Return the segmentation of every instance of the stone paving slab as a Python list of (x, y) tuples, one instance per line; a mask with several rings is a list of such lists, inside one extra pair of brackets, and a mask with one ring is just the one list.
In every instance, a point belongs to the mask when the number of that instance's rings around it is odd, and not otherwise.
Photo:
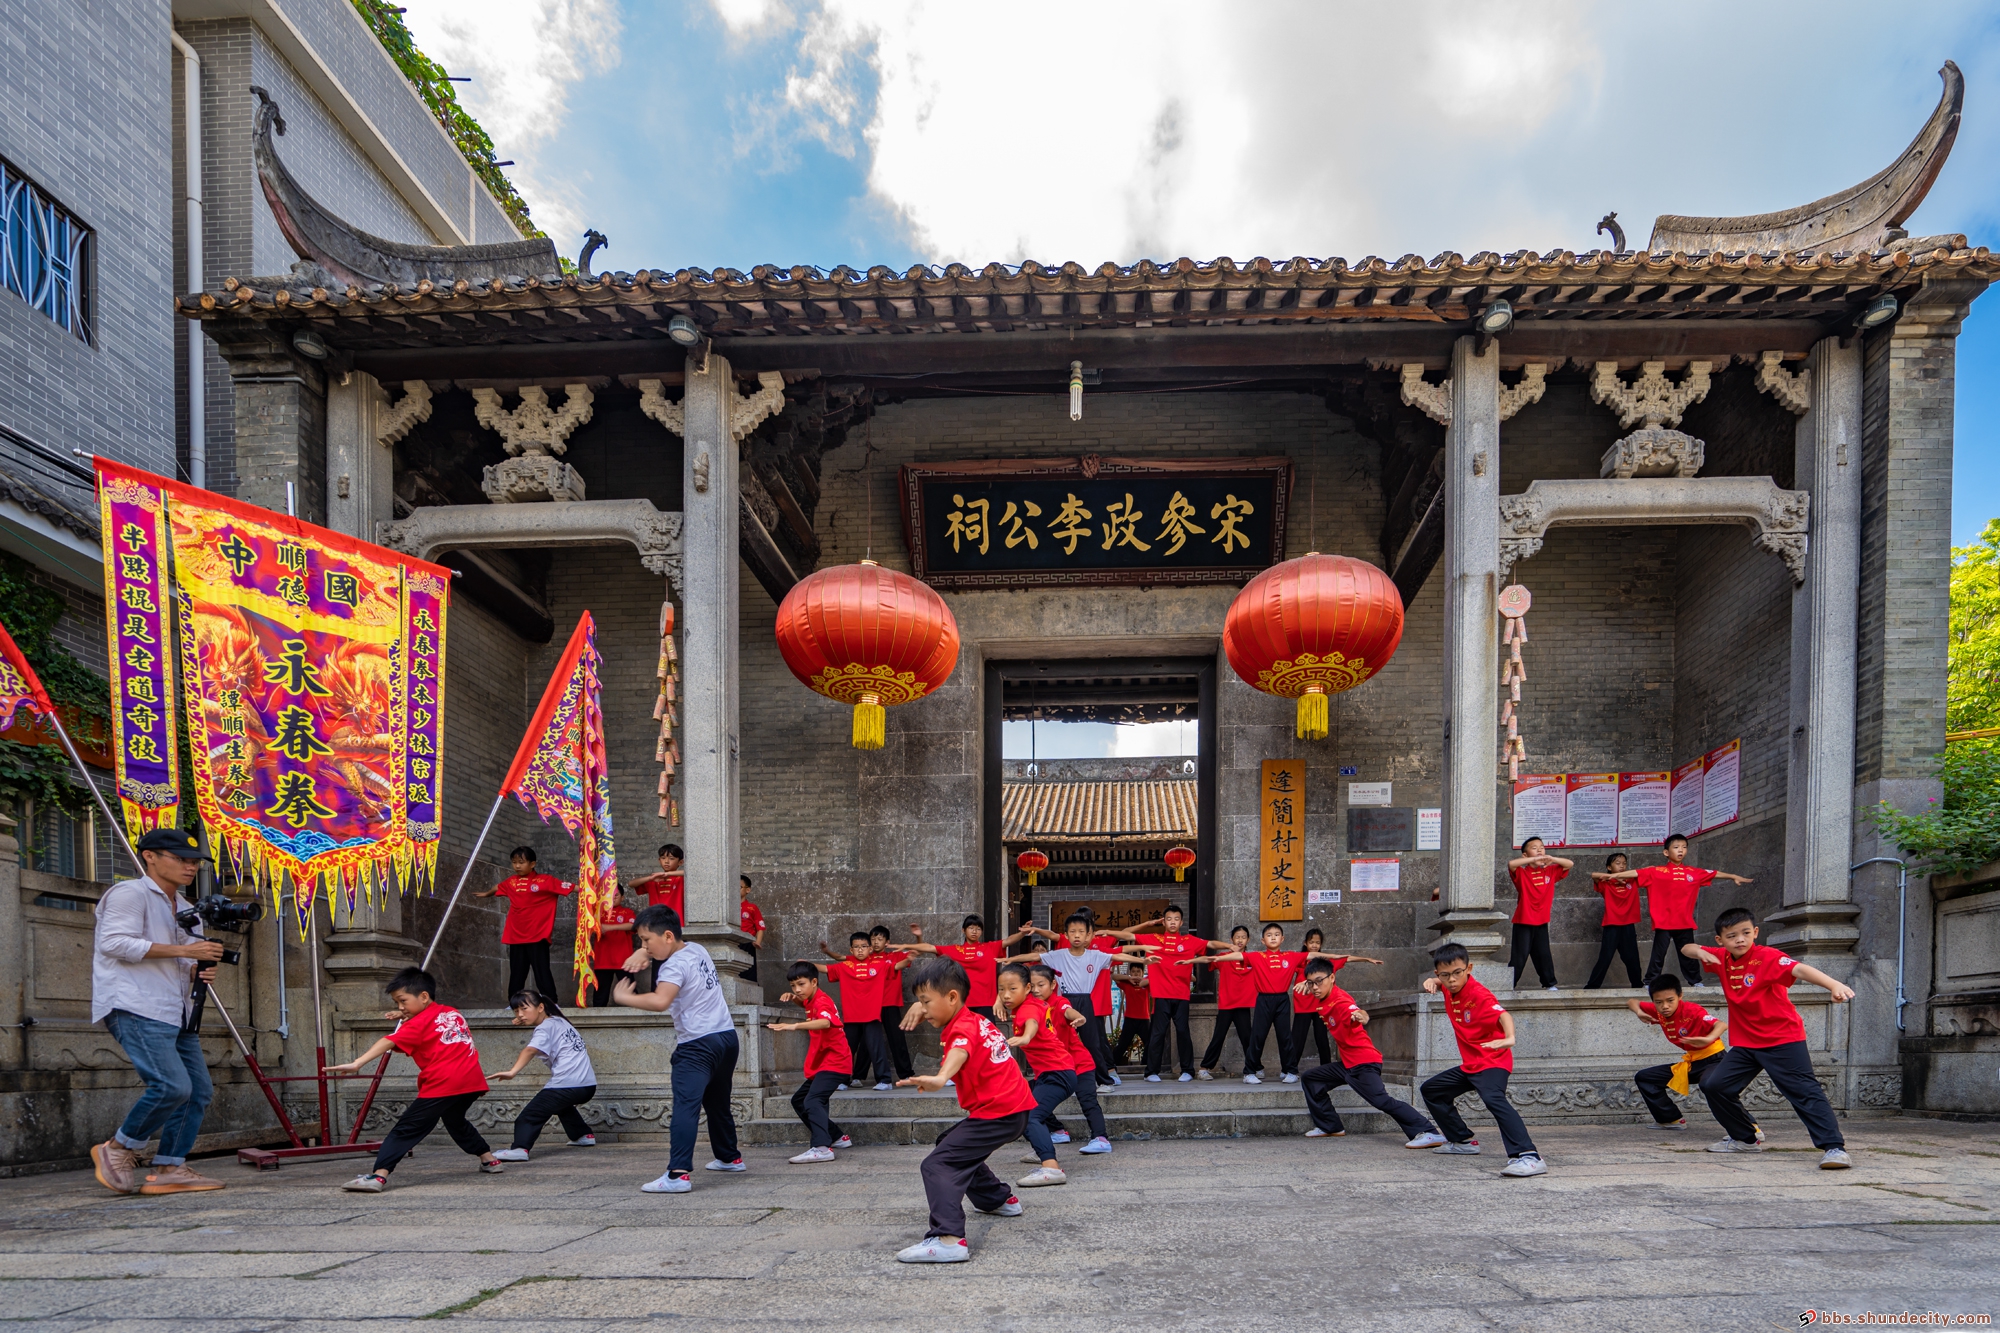
[[(1066, 1316), (1173, 1329), (1234, 1329), (1295, 1323), (1306, 1300), (1331, 1327), (1408, 1330), (1797, 1327), (1802, 1308), (2000, 1313), (2000, 1127), (1910, 1119), (1849, 1122), (1854, 1171), (1824, 1174), (1795, 1123), (1768, 1126), (1776, 1151), (1753, 1157), (1705, 1154), (1709, 1127), (1673, 1137), (1631, 1126), (1535, 1126), (1551, 1174), (1528, 1182), (1499, 1178), (1500, 1154), (1440, 1159), (1377, 1134), (1332, 1141), (1260, 1138), (1124, 1142), (1107, 1158), (1060, 1151), (1073, 1183), (1023, 1193), (1022, 1219), (972, 1218), (973, 1263), (935, 1270), (895, 1264), (894, 1251), (922, 1236), (925, 1207), (916, 1168), (929, 1145), (856, 1148), (828, 1166), (789, 1167), (786, 1148), (749, 1147), (747, 1174), (698, 1173), (691, 1195), (647, 1196), (636, 1189), (665, 1165), (659, 1146), (638, 1143), (550, 1153), (498, 1176), (483, 1176), (443, 1137), (426, 1144), (381, 1197), (341, 1194), (353, 1162), (302, 1162), (260, 1174), (223, 1159), (202, 1163), (228, 1190), (167, 1198), (112, 1197), (84, 1171), (0, 1181), (0, 1326), (98, 1333), (192, 1325), (219, 1333), (437, 1333), (580, 1333), (670, 1326), (908, 1329), (913, 1320), (955, 1329), (1045, 1330), (1044, 1294), (1060, 1289)], [(1012, 1176), (1025, 1144), (994, 1156)]]

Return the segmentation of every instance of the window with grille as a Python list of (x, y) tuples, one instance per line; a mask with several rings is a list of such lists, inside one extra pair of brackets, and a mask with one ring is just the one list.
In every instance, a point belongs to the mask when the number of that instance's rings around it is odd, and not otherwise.
[(0, 159), (0, 226), (5, 236), (0, 242), (0, 284), (85, 343), (92, 341), (90, 275), (92, 232), (4, 159)]
[(96, 880), (98, 858), (96, 854), (94, 821), (89, 815), (74, 817), (56, 807), (30, 801), (24, 805), (21, 838), (23, 863), (31, 870), (85, 880)]

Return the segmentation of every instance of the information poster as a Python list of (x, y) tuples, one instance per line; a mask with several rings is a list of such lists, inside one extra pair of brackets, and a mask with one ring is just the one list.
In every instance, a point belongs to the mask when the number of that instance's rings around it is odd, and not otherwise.
[(1618, 845), (1620, 775), (1616, 773), (1573, 773), (1566, 776), (1566, 833), (1563, 845), (1574, 847), (1599, 847)]
[(1389, 782), (1373, 783), (1351, 782), (1348, 786), (1348, 805), (1353, 806), (1388, 806), (1393, 803), (1392, 792), (1393, 784)]
[(1704, 832), (1733, 822), (1739, 817), (1739, 787), (1741, 742), (1740, 738), (1707, 753), (1700, 762), (1703, 769), (1700, 830)]
[(1309, 905), (1337, 905), (1341, 903), (1342, 889), (1313, 889), (1307, 891), (1307, 900)]
[(1518, 849), (1528, 837), (1540, 837), (1549, 849), (1566, 844), (1567, 774), (1525, 774), (1513, 782), (1513, 847)]
[(1400, 889), (1400, 861), (1396, 858), (1353, 858), (1350, 863), (1350, 888), (1355, 891), (1396, 891)]
[(1259, 893), (1262, 920), (1302, 921), (1305, 907), (1304, 860), (1305, 760), (1265, 760), (1261, 767), (1261, 843)]
[(1417, 808), (1416, 850), (1442, 850), (1442, 808)]
[(1623, 773), (1619, 775), (1617, 844), (1631, 846), (1659, 845), (1670, 834), (1670, 795), (1672, 774), (1666, 771)]
[(1703, 808), (1704, 760), (1699, 758), (1674, 769), (1671, 782), (1669, 819), (1670, 823), (1669, 834), (1677, 833), (1690, 836), (1700, 831)]

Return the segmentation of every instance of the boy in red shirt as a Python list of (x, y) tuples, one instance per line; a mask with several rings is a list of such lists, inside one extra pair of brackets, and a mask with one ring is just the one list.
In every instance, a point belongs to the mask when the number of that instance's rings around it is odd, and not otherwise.
[(1143, 1037), (1150, 1026), (1152, 1011), (1152, 996), (1146, 982), (1144, 969), (1134, 966), (1119, 969), (1115, 983), (1124, 997), (1123, 1019), (1118, 1040), (1113, 1051), (1114, 1063), (1121, 1064), (1126, 1062), (1134, 1042)]
[(1148, 982), (1153, 999), (1153, 1015), (1146, 1046), (1146, 1082), (1160, 1082), (1162, 1070), (1167, 1067), (1167, 1032), (1172, 1025), (1180, 1066), (1179, 1082), (1192, 1081), (1196, 1064), (1189, 1022), (1192, 968), (1189, 960), (1207, 954), (1210, 942), (1183, 932), (1184, 912), (1178, 907), (1168, 907), (1159, 920), (1160, 933), (1135, 933), (1132, 939), (1149, 952)]
[(1442, 996), (1462, 1058), (1461, 1065), (1434, 1076), (1421, 1085), (1420, 1092), (1431, 1115), (1448, 1140), (1431, 1151), (1449, 1155), (1477, 1155), (1481, 1148), (1455, 1107), (1457, 1097), (1475, 1091), (1500, 1129), (1509, 1160), (1501, 1175), (1512, 1177), (1545, 1175), (1546, 1166), (1519, 1115), (1507, 1101), (1506, 1086), (1513, 1067), (1514, 1025), (1511, 1017), (1482, 983), (1472, 977), (1468, 952), (1462, 944), (1446, 943), (1433, 950), (1434, 976), (1424, 979), (1423, 991)]
[(1552, 993), (1558, 989), (1549, 940), (1549, 929), (1555, 886), (1567, 875), (1575, 862), (1547, 854), (1543, 838), (1530, 837), (1521, 845), (1522, 855), (1508, 861), (1510, 877), (1518, 890), (1517, 906), (1512, 918), (1510, 966), (1514, 969), (1513, 984), (1517, 991), (1531, 956), (1539, 983)]
[(1225, 950), (1224, 955), (1194, 959), (1195, 964), (1207, 963), (1213, 966), (1216, 983), (1216, 1013), (1211, 1037), (1195, 1075), (1198, 1080), (1211, 1081), (1220, 1061), (1225, 1040), (1232, 1030), (1236, 1033), (1242, 1055), (1245, 1075), (1251, 1073), (1251, 1021), (1256, 1000), (1256, 986), (1251, 965), (1240, 956), (1249, 950), (1250, 934), (1246, 926), (1233, 927), (1228, 942), (1212, 941), (1211, 946)]
[[(884, 964), (880, 1023), (884, 1033), (885, 1045), (898, 1078), (910, 1077), (914, 1071), (906, 1040), (898, 1020), (904, 1009), (904, 972), (910, 961), (910, 955), (892, 948), (890, 928), (884, 923), (870, 927), (871, 956)], [(877, 1072), (884, 1077), (888, 1076), (885, 1068)]]
[(1644, 1068), (1635, 1074), (1635, 1084), (1660, 1129), (1685, 1130), (1689, 1126), (1679, 1107), (1667, 1096), (1669, 1089), (1683, 1096), (1717, 1068), (1726, 1048), (1722, 1037), (1726, 1026), (1697, 1004), (1683, 999), (1680, 978), (1665, 972), (1648, 984), (1652, 1003), (1628, 999), (1627, 1006), (1641, 1020), (1660, 1029), (1664, 1037), (1682, 1053), (1678, 1063)]
[(1686, 836), (1673, 833), (1663, 843), (1666, 865), (1621, 871), (1606, 878), (1635, 881), (1646, 893), (1653, 931), (1650, 958), (1644, 977), (1647, 982), (1662, 973), (1670, 947), (1683, 955), (1681, 969), (1689, 987), (1702, 985), (1701, 951), (1689, 952), (1695, 935), (1695, 907), (1700, 890), (1715, 879), (1729, 879), (1741, 887), (1754, 881), (1725, 871), (1699, 869), (1685, 865), (1690, 843)]
[(1304, 965), (1305, 984), (1330, 1032), (1339, 1057), (1303, 1073), (1302, 1086), (1314, 1127), (1305, 1134), (1309, 1138), (1343, 1136), (1346, 1130), (1328, 1095), (1335, 1086), (1347, 1085), (1371, 1105), (1391, 1116), (1406, 1133), (1406, 1148), (1417, 1149), (1440, 1147), (1446, 1141), (1433, 1124), (1408, 1104), (1389, 1095), (1381, 1079), (1382, 1057), (1364, 1031), (1370, 1015), (1333, 981), (1336, 965), (1328, 959), (1316, 958)]
[(754, 982), (758, 980), (757, 967), (757, 954), (763, 945), (766, 928), (766, 921), (758, 905), (751, 901), (752, 881), (746, 873), (739, 876), (740, 882), (740, 928), (753, 938), (746, 948), (751, 961), (741, 976), (744, 981)]
[(1761, 1152), (1765, 1148), (1739, 1096), (1761, 1069), (1792, 1106), (1823, 1155), (1819, 1166), (1830, 1171), (1852, 1166), (1836, 1118), (1813, 1072), (1804, 1027), (1787, 989), (1798, 979), (1824, 988), (1838, 1004), (1853, 999), (1853, 989), (1776, 949), (1756, 944), (1758, 930), (1751, 912), (1737, 907), (1721, 913), (1715, 926), (1720, 952), (1689, 944), (1682, 951), (1720, 971), (1730, 1024), (1730, 1047), (1701, 1085), (1709, 1107), (1729, 1135), (1707, 1149), (1717, 1153)]
[(1629, 867), (1628, 857), (1622, 852), (1609, 855), (1603, 871), (1591, 872), (1593, 887), (1602, 895), (1604, 908), (1600, 952), (1585, 989), (1595, 990), (1603, 986), (1615, 954), (1624, 962), (1629, 984), (1633, 989), (1644, 985), (1638, 954), (1636, 927), (1640, 914), (1640, 893), (1635, 881), (1618, 877)]
[(418, 1067), (418, 1093), (383, 1139), (373, 1169), (342, 1186), (350, 1192), (382, 1193), (395, 1166), (442, 1121), (453, 1140), (465, 1151), (478, 1157), (482, 1173), (500, 1173), (504, 1169), (484, 1138), (466, 1119), (466, 1110), (489, 1089), (468, 1025), (460, 1011), (433, 1001), (436, 982), (429, 973), (414, 967), (397, 972), (385, 988), (402, 1021), (389, 1035), (379, 1039), (352, 1062), (323, 1068), (325, 1074), (353, 1074), (395, 1049), (409, 1055)]
[(520, 846), (509, 853), (513, 874), (488, 891), (475, 893), (474, 897), (503, 897), (509, 904), (501, 941), (507, 945), (509, 962), (508, 998), (522, 989), (532, 967), (537, 992), (543, 996), (550, 1013), (560, 1012), (555, 996), (559, 994), (551, 972), (550, 947), (558, 897), (569, 895), (575, 886), (554, 876), (536, 873), (537, 854), (532, 847)]
[(637, 947), (633, 924), (635, 915), (632, 909), (622, 904), (619, 887), (613, 883), (608, 889), (600, 919), (600, 931), (593, 950), (592, 967), (597, 983), (591, 995), (591, 1007), (610, 1007), (611, 993), (619, 979), (624, 976), (623, 967)]
[(1054, 1026), (1063, 1020), (1051, 1016), (1051, 1005), (1032, 994), (1028, 967), (1014, 962), (1000, 968), (997, 980), (1000, 1010), (1007, 1021), (1001, 1027), (1012, 1032), (1006, 1044), (1023, 1052), (1033, 1076), (1028, 1084), (1035, 1103), (1024, 1130), (1036, 1157), (1037, 1169), (1015, 1182), (1018, 1187), (1060, 1186), (1068, 1181), (1055, 1155), (1053, 1108), (1076, 1094), (1075, 1065)]
[(963, 943), (956, 945), (937, 945), (924, 942), (921, 924), (912, 923), (909, 928), (916, 943), (894, 947), (899, 951), (939, 955), (957, 961), (967, 974), (970, 993), (964, 1003), (993, 1022), (999, 1021), (993, 1012), (996, 995), (995, 977), (998, 965), (1011, 947), (1029, 933), (1028, 925), (1001, 941), (986, 942), (983, 919), (977, 915), (966, 915), (961, 924)]
[(1216, 962), (1240, 959), (1249, 964), (1257, 993), (1253, 1017), (1251, 1041), (1246, 1053), (1245, 1083), (1261, 1084), (1261, 1057), (1269, 1032), (1276, 1027), (1281, 1063), (1281, 1082), (1299, 1082), (1298, 1055), (1292, 1043), (1292, 1027), (1289, 1021), (1292, 987), (1300, 969), (1311, 959), (1323, 958), (1344, 965), (1350, 956), (1283, 950), (1284, 928), (1277, 923), (1266, 923), (1262, 929), (1263, 948), (1245, 954), (1240, 951), (1218, 955)]
[(804, 1007), (806, 1019), (796, 1022), (773, 1022), (766, 1025), (772, 1031), (805, 1031), (810, 1033), (802, 1083), (791, 1098), (793, 1108), (810, 1133), (809, 1149), (789, 1159), (794, 1165), (834, 1161), (834, 1148), (852, 1146), (849, 1137), (829, 1116), (830, 1097), (852, 1071), (852, 1055), (842, 1035), (842, 1020), (832, 999), (819, 987), (819, 968), (809, 961), (798, 961), (788, 968), (786, 998)]
[(902, 1085), (933, 1093), (952, 1085), (967, 1117), (941, 1134), (920, 1168), (931, 1213), (926, 1239), (898, 1253), (897, 1259), (906, 1263), (944, 1263), (968, 1261), (963, 1203), (967, 1196), (980, 1211), (1001, 1216), (1019, 1216), (1023, 1210), (1017, 1196), (985, 1163), (991, 1153), (1022, 1135), (1036, 1100), (1022, 1077), (1002, 1032), (965, 1002), (970, 986), (964, 967), (952, 958), (927, 958), (913, 968), (916, 999), (903, 1025), (912, 1030), (921, 1016), (940, 1029), (941, 1064), (937, 1073), (902, 1080)]
[(671, 908), (678, 917), (685, 918), (684, 896), (683, 849), (677, 845), (669, 843), (661, 846), (657, 854), (660, 871), (637, 881), (628, 887), (633, 893), (643, 895), (648, 905), (662, 905)]
[[(872, 1068), (876, 1079), (875, 1090), (888, 1090), (892, 1085), (888, 1079), (891, 1066), (881, 1020), (883, 978), (892, 968), (892, 960), (874, 956), (869, 935), (858, 931), (850, 936), (850, 954), (835, 960), (828, 969), (829, 978), (840, 986), (840, 1012), (852, 1060), (850, 1082), (857, 1084), (865, 1082)], [(822, 940), (820, 947), (829, 958), (835, 957)]]

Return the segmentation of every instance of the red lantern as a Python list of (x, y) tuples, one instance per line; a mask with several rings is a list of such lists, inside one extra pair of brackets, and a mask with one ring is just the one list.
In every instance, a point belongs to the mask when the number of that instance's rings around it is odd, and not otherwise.
[(1245, 682), (1266, 693), (1298, 699), (1296, 735), (1301, 738), (1324, 739), (1328, 730), (1328, 695), (1356, 687), (1382, 668), (1394, 654), (1404, 629), (1402, 598), (1387, 574), (1372, 564), (1345, 556), (1311, 553), (1267, 569), (1251, 580), (1233, 601), (1226, 616), (1223, 643), (1230, 665)]
[(855, 748), (881, 749), (885, 741), (886, 706), (915, 701), (947, 681), (959, 656), (960, 638), (955, 619), (941, 597), (926, 584), (868, 561), (821, 570), (791, 588), (777, 611), (776, 635), (782, 656), (793, 674), (816, 693), (854, 707), (852, 743)]
[(1017, 867), (1025, 873), (1028, 885), (1034, 887), (1037, 883), (1038, 872), (1049, 866), (1049, 858), (1038, 849), (1031, 848), (1021, 852), (1017, 858)]
[(1175, 846), (1164, 853), (1163, 859), (1168, 866), (1173, 869), (1175, 882), (1183, 882), (1186, 869), (1197, 860), (1194, 851), (1184, 846)]

